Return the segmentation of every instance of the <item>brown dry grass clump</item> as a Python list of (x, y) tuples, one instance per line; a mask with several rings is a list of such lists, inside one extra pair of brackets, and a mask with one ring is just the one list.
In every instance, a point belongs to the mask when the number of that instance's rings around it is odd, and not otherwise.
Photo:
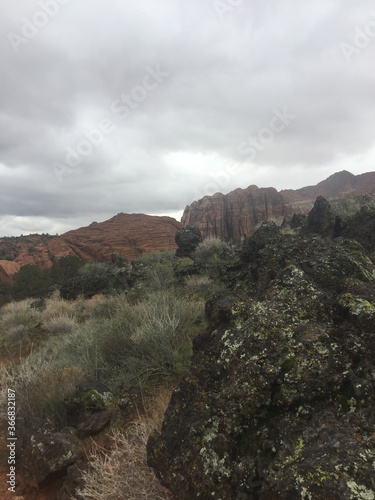
[(154, 428), (160, 428), (163, 416), (170, 397), (170, 390), (164, 390), (157, 397), (146, 401), (144, 409), (144, 414), (128, 426), (126, 430), (116, 430), (112, 432), (110, 450), (103, 449), (96, 444), (93, 452), (88, 457), (89, 471), (83, 471), (84, 486), (77, 493), (87, 500), (174, 500), (173, 495), (160, 484), (153, 471), (146, 463), (147, 457), (146, 448), (148, 437)]

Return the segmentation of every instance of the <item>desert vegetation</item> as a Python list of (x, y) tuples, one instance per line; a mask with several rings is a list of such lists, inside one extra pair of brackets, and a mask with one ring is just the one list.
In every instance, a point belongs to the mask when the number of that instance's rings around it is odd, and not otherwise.
[[(354, 483), (371, 485), (371, 463), (361, 476), (341, 471), (343, 480), (336, 481), (336, 459), (330, 459), (325, 465), (330, 472), (330, 484), (317, 480), (315, 438), (304, 437), (295, 442), (295, 429), (315, 425), (314, 415), (327, 419), (326, 404), (338, 418), (325, 423), (333, 434), (331, 450), (335, 450), (343, 428), (361, 428), (372, 419), (370, 371), (362, 371), (360, 359), (372, 366), (374, 255), (374, 212), (366, 211), (339, 224), (326, 199), (319, 197), (308, 217), (286, 219), (281, 227), (268, 220), (252, 235), (245, 238), (240, 248), (216, 238), (203, 239), (196, 228), (186, 225), (176, 236), (178, 251), (147, 253), (130, 262), (115, 253), (110, 263), (96, 262), (86, 263), (74, 258), (63, 259), (41, 273), (26, 265), (15, 278), (0, 312), (0, 363), (1, 418), (4, 423), (7, 387), (17, 394), (17, 442), (20, 452), (20, 471), (30, 481), (33, 497), (59, 478), (58, 500), (138, 499), (169, 500), (173, 495), (160, 484), (148, 462), (178, 498), (207, 497), (234, 498), (238, 492), (273, 488), (274, 453), (280, 453), (279, 484), (287, 491), (299, 491), (301, 484), (290, 465), (303, 455), (302, 474), (308, 463), (311, 471), (305, 475), (306, 488), (322, 488), (326, 499), (331, 487), (347, 493)], [(355, 463), (364, 448), (345, 436), (343, 463)], [(253, 466), (255, 458), (269, 461), (271, 482), (262, 482)], [(15, 294), (17, 280), (27, 284), (29, 296)], [(253, 414), (254, 426), (262, 425), (262, 443), (257, 432), (249, 431), (249, 418)], [(364, 380), (352, 390), (349, 386), (348, 365), (354, 380)], [(276, 418), (289, 412), (288, 420)], [(282, 432), (288, 438), (278, 441)], [(295, 428), (285, 424), (294, 421)]]
[[(144, 498), (163, 499), (172, 498), (170, 493), (162, 487), (146, 464), (146, 443), (151, 430), (159, 427), (172, 390), (189, 365), (192, 352), (192, 340), (205, 326), (204, 304), (207, 297), (222, 287), (219, 275), (213, 268), (222, 266), (226, 258), (233, 258), (233, 248), (221, 240), (201, 243), (193, 257), (187, 259), (187, 266), (176, 262), (175, 253), (168, 251), (145, 254), (131, 263), (116, 255), (111, 263), (86, 263), (71, 257), (61, 259), (50, 269), (42, 270), (34, 266), (24, 266), (16, 275), (6, 302), (0, 309), (0, 331), (1, 361), (0, 382), (2, 398), (11, 386), (17, 393), (17, 435), (22, 452), (22, 467), (32, 476), (33, 468), (29, 463), (36, 455), (30, 437), (42, 434), (64, 433), (66, 428), (74, 427), (81, 418), (80, 413), (91, 416), (110, 411), (112, 421), (101, 434), (109, 435), (107, 448), (93, 444), (84, 452), (86, 465), (79, 474), (80, 480), (77, 486), (77, 498), (91, 499), (108, 498)], [(71, 402), (77, 388), (90, 384), (87, 398), (72, 418)]]

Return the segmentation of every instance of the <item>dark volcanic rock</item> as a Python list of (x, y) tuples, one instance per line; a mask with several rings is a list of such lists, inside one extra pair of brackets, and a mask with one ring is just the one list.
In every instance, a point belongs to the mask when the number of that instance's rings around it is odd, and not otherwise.
[(373, 255), (375, 255), (375, 209), (370, 207), (364, 206), (361, 211), (348, 220), (345, 227), (342, 232), (342, 236), (352, 239), (354, 239), (360, 243)]
[(334, 237), (335, 233), (336, 217), (328, 201), (322, 196), (318, 196), (311, 211), (309, 213), (307, 218), (306, 227), (307, 232), (317, 233), (324, 237)]
[(79, 440), (76, 436), (75, 430), (71, 428), (67, 428), (60, 432), (53, 432), (47, 430), (33, 434), (30, 438), (30, 443), (27, 447), (22, 458), (23, 465), (31, 476), (34, 477), (37, 483), (41, 483), (47, 480), (51, 475), (61, 471), (64, 471), (77, 460), (82, 456)]
[(177, 257), (190, 257), (196, 248), (203, 239), (200, 230), (196, 227), (188, 225), (185, 227), (177, 230), (175, 237), (175, 241), (178, 247), (176, 254)]
[(251, 261), (256, 260), (259, 254), (259, 251), (263, 249), (267, 245), (280, 241), (281, 237), (281, 233), (279, 228), (273, 221), (268, 221), (263, 223), (257, 231), (251, 236), (244, 239), (242, 251), (242, 255), (246, 260)]
[(375, 302), (375, 269), (360, 243), (340, 238), (333, 241), (315, 234), (265, 241), (250, 258), (257, 266), (257, 275), (249, 274), (242, 286), (252, 297), (235, 292), (217, 294), (207, 303), (206, 312), (210, 321), (209, 328), (195, 339), (192, 363), (189, 373), (174, 393), (166, 413), (161, 433), (153, 433), (148, 444), (148, 461), (164, 484), (169, 487), (179, 500), (212, 499), (313, 499), (375, 499)]

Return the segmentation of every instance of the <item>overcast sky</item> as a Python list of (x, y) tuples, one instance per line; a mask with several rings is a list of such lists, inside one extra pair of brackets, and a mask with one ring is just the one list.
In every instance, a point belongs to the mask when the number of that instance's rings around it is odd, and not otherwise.
[(375, 4), (369, 0), (139, 0), (0, 0), (0, 236), (38, 232), (59, 233), (111, 217), (119, 212), (180, 216), (186, 205), (206, 195), (255, 184), (261, 187), (296, 188), (317, 183), (337, 171), (345, 169), (355, 174), (375, 170)]

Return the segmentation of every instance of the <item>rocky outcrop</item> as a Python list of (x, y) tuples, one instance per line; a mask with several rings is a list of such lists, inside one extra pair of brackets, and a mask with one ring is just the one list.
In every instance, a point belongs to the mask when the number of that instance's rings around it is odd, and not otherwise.
[(193, 226), (186, 226), (176, 232), (175, 240), (178, 247), (176, 254), (177, 257), (190, 257), (199, 244), (203, 241), (203, 239), (199, 229)]
[(336, 226), (338, 233), (340, 224), (338, 216), (336, 217), (329, 202), (322, 196), (318, 196), (312, 209), (309, 213), (306, 222), (306, 232), (317, 233), (324, 237), (334, 237), (336, 234)]
[(110, 262), (113, 254), (117, 254), (127, 259), (133, 259), (145, 252), (172, 249), (176, 249), (175, 236), (176, 231), (181, 228), (181, 224), (173, 218), (168, 217), (150, 216), (142, 214), (118, 214), (109, 220), (101, 223), (93, 223), (89, 226), (67, 232), (60, 236), (38, 235), (33, 235), (17, 237), (0, 238), (0, 255), (6, 256), (7, 260), (0, 260), (0, 266), (10, 275), (19, 270), (20, 266), (28, 264), (35, 264), (41, 267), (50, 267), (54, 261), (66, 256), (77, 256), (87, 261), (99, 261)]
[(295, 190), (283, 190), (279, 192), (273, 188), (259, 188), (253, 185), (245, 189), (238, 189), (225, 195), (218, 192), (212, 196), (206, 196), (186, 207), (182, 219), (183, 226), (190, 225), (197, 226), (205, 237), (212, 236), (232, 240), (236, 243), (240, 243), (243, 236), (252, 234), (261, 223), (268, 220), (281, 223), (284, 217), (294, 214), (307, 214), (311, 209), (316, 198), (321, 195), (328, 199), (341, 212), (349, 214), (356, 212), (360, 207), (363, 195), (369, 195), (375, 198), (375, 172), (368, 173), (356, 176), (344, 170), (315, 185)]
[[(357, 241), (317, 234), (284, 235), (276, 225), (269, 223), (247, 240), (243, 254), (244, 268), (235, 281), (237, 290), (217, 293), (206, 304), (209, 328), (195, 339), (191, 369), (173, 394), (160, 434), (156, 431), (148, 442), (148, 461), (164, 484), (168, 486), (179, 500), (192, 500), (197, 498), (264, 500), (281, 498), (317, 500), (375, 498), (374, 460), (375, 456), (375, 266), (364, 249)], [(362, 221), (367, 227), (370, 221), (359, 217), (357, 223), (359, 235)], [(317, 232), (325, 231), (326, 225), (317, 224)]]
[[(71, 428), (67, 428), (60, 432), (54, 432), (46, 430), (33, 434), (30, 438), (30, 462), (29, 466), (31, 470), (30, 474), (36, 481), (39, 484), (48, 479), (51, 475), (64, 470), (78, 460), (82, 455), (78, 438), (77, 439), (75, 429)], [(27, 467), (26, 463), (23, 467)]]
[(347, 238), (354, 239), (363, 245), (363, 247), (369, 251), (373, 258), (375, 258), (375, 209), (371, 209), (370, 207), (363, 207), (360, 212), (359, 212), (345, 222), (341, 235)]
[(206, 196), (200, 200), (194, 202), (185, 209), (182, 219), (183, 226), (190, 225), (198, 227), (205, 237), (210, 236), (233, 240), (234, 242), (239, 243), (244, 235), (252, 234), (257, 226), (265, 220), (276, 220), (281, 222), (284, 216), (294, 214), (290, 204), (285, 204), (281, 195), (275, 188), (262, 188), (252, 185), (245, 189), (238, 189), (226, 195), (218, 193), (212, 196)]

